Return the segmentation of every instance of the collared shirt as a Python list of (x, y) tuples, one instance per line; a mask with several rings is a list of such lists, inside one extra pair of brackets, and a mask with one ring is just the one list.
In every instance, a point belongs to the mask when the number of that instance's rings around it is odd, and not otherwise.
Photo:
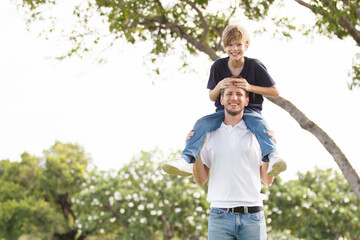
[(226, 208), (240, 206), (262, 206), (260, 168), (262, 163), (261, 158), (261, 150), (255, 135), (248, 130), (244, 122), (242, 121), (234, 127), (223, 124), (216, 130), (207, 134), (206, 141), (201, 151), (201, 158), (203, 162), (210, 170), (207, 201), (211, 202), (211, 207), (215, 207)]

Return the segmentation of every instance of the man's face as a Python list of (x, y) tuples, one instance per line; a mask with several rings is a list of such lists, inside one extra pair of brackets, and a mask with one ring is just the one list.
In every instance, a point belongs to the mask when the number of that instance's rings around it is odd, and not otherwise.
[(221, 98), (221, 102), (224, 107), (226, 112), (233, 116), (235, 116), (241, 113), (246, 106), (248, 105), (249, 99), (245, 91), (245, 90), (242, 89), (233, 85), (232, 85), (224, 90), (224, 94)]
[(231, 60), (237, 60), (241, 59), (244, 55), (245, 51), (247, 50), (247, 46), (246, 45), (241, 39), (231, 41), (226, 47), (223, 48)]

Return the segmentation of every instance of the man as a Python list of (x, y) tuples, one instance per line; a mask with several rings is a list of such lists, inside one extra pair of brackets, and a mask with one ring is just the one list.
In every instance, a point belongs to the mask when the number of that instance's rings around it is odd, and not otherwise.
[(221, 90), (221, 104), (223, 104), (225, 109), (225, 117), (221, 126), (216, 130), (207, 134), (205, 141), (198, 160), (193, 165), (193, 174), (197, 183), (202, 185), (209, 181), (207, 198), (210, 203), (211, 208), (208, 226), (208, 240), (238, 239), (245, 240), (266, 239), (266, 224), (262, 208), (263, 203), (260, 191), (261, 189), (261, 179), (266, 185), (270, 185), (273, 181), (274, 177), (267, 175), (267, 170), (269, 163), (263, 162), (260, 147), (256, 137), (247, 128), (243, 120), (244, 107), (249, 103), (248, 93), (244, 90), (234, 85)]

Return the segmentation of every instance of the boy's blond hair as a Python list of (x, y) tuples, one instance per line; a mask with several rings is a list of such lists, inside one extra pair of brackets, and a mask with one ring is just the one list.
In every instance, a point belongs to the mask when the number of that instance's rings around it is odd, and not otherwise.
[(231, 41), (236, 40), (241, 40), (245, 43), (246, 47), (248, 47), (250, 43), (250, 37), (247, 31), (243, 28), (237, 25), (228, 25), (224, 30), (222, 35), (222, 39), (223, 47), (227, 47), (230, 43)]

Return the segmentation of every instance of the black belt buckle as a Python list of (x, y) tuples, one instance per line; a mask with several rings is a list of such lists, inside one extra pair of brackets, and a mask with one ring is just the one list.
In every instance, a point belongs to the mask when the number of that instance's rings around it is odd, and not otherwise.
[(246, 207), (238, 207), (232, 208), (231, 207), (230, 212), (234, 214), (235, 213), (239, 214), (248, 213), (248, 207), (244, 206)]
[(234, 214), (234, 213), (237, 214), (244, 214), (258, 212), (262, 210), (262, 207), (257, 206), (253, 207), (241, 206), (242, 207), (237, 207), (228, 209), (229, 211), (230, 212)]

